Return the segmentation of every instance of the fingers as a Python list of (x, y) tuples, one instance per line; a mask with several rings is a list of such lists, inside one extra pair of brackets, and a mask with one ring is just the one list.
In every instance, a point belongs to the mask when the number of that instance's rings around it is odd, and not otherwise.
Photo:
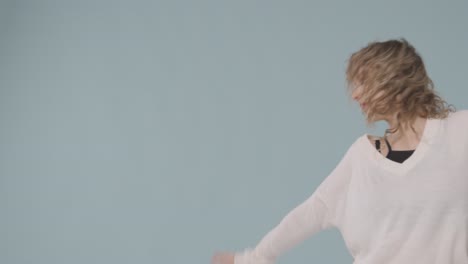
[(211, 264), (234, 264), (233, 258), (233, 254), (226, 252), (218, 252), (214, 254), (211, 260)]

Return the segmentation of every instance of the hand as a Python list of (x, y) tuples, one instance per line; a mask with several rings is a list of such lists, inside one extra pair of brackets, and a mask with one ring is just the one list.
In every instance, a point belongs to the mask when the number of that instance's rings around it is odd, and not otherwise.
[(211, 260), (211, 264), (234, 264), (234, 254), (229, 252), (216, 252), (213, 256)]

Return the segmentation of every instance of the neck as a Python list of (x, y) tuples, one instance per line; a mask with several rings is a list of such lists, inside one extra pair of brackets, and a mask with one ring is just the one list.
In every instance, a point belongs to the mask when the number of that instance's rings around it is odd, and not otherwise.
[[(427, 119), (422, 117), (416, 117), (413, 121), (401, 126), (395, 133), (390, 133), (386, 135), (389, 141), (393, 142), (392, 144), (397, 146), (397, 148), (408, 149), (415, 149), (419, 143), (419, 142), (422, 137)], [(397, 125), (396, 118), (390, 118), (386, 120), (389, 125), (389, 129), (394, 129)], [(414, 132), (411, 127), (411, 125), (414, 129)]]

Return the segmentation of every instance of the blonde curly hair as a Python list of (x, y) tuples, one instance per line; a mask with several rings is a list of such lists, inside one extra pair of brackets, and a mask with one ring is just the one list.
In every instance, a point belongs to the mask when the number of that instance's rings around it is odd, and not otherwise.
[(428, 76), (422, 58), (411, 44), (403, 38), (398, 40), (390, 40), (382, 42), (371, 42), (367, 46), (352, 54), (349, 60), (346, 71), (347, 89), (350, 93), (358, 86), (362, 86), (364, 90), (362, 100), (368, 106), (366, 119), (368, 126), (383, 116), (396, 116), (397, 126), (391, 133), (395, 132), (404, 125), (408, 125), (418, 116), (426, 118), (444, 118), (457, 109), (452, 105), (448, 105), (436, 92), (432, 81)]

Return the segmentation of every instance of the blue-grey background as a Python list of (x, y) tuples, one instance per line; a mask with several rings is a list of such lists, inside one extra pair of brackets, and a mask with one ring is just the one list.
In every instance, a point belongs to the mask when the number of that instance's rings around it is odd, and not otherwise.
[[(374, 128), (367, 128), (359, 108), (346, 97), (344, 72), (348, 56), (371, 41), (404, 37), (418, 49), (440, 94), (459, 109), (468, 109), (466, 78), (468, 74), (467, 1), (363, 1), (175, 1), (46, 1), (2, 0), (0, 6), (0, 264), (149, 263), (208, 263), (214, 251), (234, 251), (253, 246), (293, 208), (307, 198), (335, 166), (352, 142), (365, 132), (380, 134), (386, 124), (379, 124)], [(337, 229), (318, 233), (280, 257), (277, 263), (352, 263), (351, 258)]]

